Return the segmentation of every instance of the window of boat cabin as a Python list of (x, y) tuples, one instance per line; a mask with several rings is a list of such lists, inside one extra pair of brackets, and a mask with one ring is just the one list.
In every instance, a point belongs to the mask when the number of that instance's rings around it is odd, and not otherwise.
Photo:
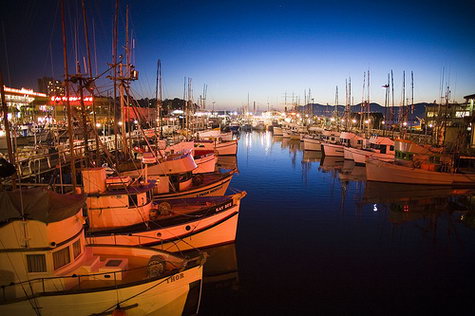
[(69, 247), (66, 247), (62, 249), (53, 253), (53, 260), (54, 270), (56, 270), (70, 263), (71, 261), (69, 250)]
[(28, 272), (45, 272), (47, 271), (46, 264), (46, 259), (44, 254), (36, 254), (34, 255), (26, 255), (27, 262)]
[(380, 145), (379, 148), (380, 146), (379, 150), (380, 148), (380, 153), (385, 154), (386, 154), (386, 146), (384, 145)]
[(75, 260), (82, 252), (81, 241), (81, 239), (78, 239), (77, 241), (72, 244), (73, 252), (73, 256)]
[(130, 207), (134, 207), (138, 206), (137, 195), (138, 194), (130, 194), (129, 196), (128, 194), (129, 206)]
[(390, 151), (394, 151), (394, 145), (391, 145), (390, 147)]

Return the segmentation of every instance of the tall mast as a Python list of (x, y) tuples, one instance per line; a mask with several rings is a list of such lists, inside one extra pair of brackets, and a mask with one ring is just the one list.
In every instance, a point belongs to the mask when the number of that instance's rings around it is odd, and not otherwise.
[(361, 112), (360, 119), (360, 129), (363, 129), (364, 131), (364, 114), (363, 110), (364, 111), (363, 107), (365, 106), (365, 96), (366, 78), (366, 72), (364, 72), (363, 88), (362, 95), (362, 102), (360, 108)]
[(371, 124), (370, 119), (370, 72), (368, 69), (368, 73), (367, 77), (368, 81), (367, 90), (367, 112), (368, 128), (368, 132), (370, 132), (370, 128)]
[[(82, 0), (83, 24), (84, 22), (84, 33), (86, 45), (87, 57), (88, 66), (89, 82), (88, 87), (92, 82), (92, 78), (93, 76), (90, 47), (89, 42), (88, 29), (87, 16), (86, 11), (85, 0)], [(100, 161), (100, 147), (98, 133), (95, 132), (96, 152), (96, 165), (99, 165)], [(96, 115), (94, 103), (94, 98), (93, 96), (91, 105), (93, 116), (93, 124), (92, 128), (96, 128), (97, 121), (96, 120)], [(94, 95), (92, 87), (89, 87), (91, 96)]]
[(335, 106), (334, 113), (335, 117), (338, 117), (338, 86), (336, 86), (335, 95)]
[(414, 112), (414, 82), (413, 71), (411, 71), (411, 109), (410, 113), (413, 114)]
[(68, 72), (67, 51), (66, 33), (65, 26), (65, 19), (64, 0), (60, 0), (61, 8), (61, 19), (62, 31), (63, 53), (64, 75), (65, 96), (66, 98), (67, 112), (68, 130), (70, 153), (70, 160), (71, 176), (73, 188), (74, 192), (76, 189), (76, 175), (75, 160), (74, 145), (72, 127), (72, 121), (71, 117), (72, 115), (72, 111), (69, 99), (69, 76)]
[[(116, 161), (118, 161), (118, 152), (119, 148), (118, 139), (119, 129), (118, 125), (120, 121), (121, 117), (121, 113), (117, 105), (117, 53), (118, 31), (118, 26), (119, 4), (119, 0), (115, 0), (115, 5), (114, 19), (113, 32), (112, 58), (113, 76), (113, 104), (114, 120), (113, 124), (114, 136), (115, 151)], [(124, 122), (121, 123), (124, 124)]]
[(402, 98), (402, 123), (403, 125), (406, 121), (407, 111), (406, 106), (406, 102), (405, 83), (405, 71), (403, 71), (403, 81)]
[(391, 84), (392, 102), (391, 119), (392, 123), (395, 123), (395, 112), (394, 105), (395, 107), (394, 100), (394, 83), (393, 74), (393, 70), (391, 70)]
[(155, 95), (156, 101), (157, 120), (156, 124), (160, 127), (160, 137), (161, 135), (161, 125), (162, 127), (161, 121), (162, 101), (162, 87), (161, 66), (161, 61), (159, 58), (157, 61), (157, 70), (156, 87), (156, 91)]
[[(8, 117), (8, 109), (7, 104), (5, 98), (3, 75), (2, 71), (0, 69), (0, 88), (1, 100), (3, 115), (3, 120), (5, 128), (5, 133), (7, 145), (9, 161), (12, 165), (16, 165), (15, 159), (15, 155), (13, 153), (12, 143), (11, 140), (12, 140), (11, 135), (9, 122)], [(13, 188), (16, 188), (16, 181), (15, 183), (16, 175), (13, 179)]]

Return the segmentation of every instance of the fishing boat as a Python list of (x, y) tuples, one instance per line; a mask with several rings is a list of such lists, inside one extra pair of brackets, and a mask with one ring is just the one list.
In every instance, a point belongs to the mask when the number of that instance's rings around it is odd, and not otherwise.
[(348, 155), (354, 160), (356, 164), (361, 165), (365, 165), (368, 158), (376, 159), (388, 162), (394, 161), (394, 157), (395, 153), (394, 148), (394, 141), (387, 137), (377, 136), (372, 136), (369, 140), (369, 146), (365, 148), (345, 147), (345, 155), (348, 151)]
[(193, 174), (197, 174), (214, 172), (216, 169), (217, 159), (218, 161), (217, 155), (216, 155), (214, 150), (204, 150), (194, 149), (193, 152), (193, 158), (196, 164), (197, 164), (197, 168), (193, 170)]
[(202, 255), (189, 258), (156, 249), (102, 245), (87, 245), (84, 232), (82, 209), (86, 196), (74, 194), (62, 195), (43, 189), (32, 189), (4, 192), (0, 193), (1, 216), (0, 239), (2, 243), (2, 250), (0, 254), (0, 283), (2, 290), (0, 297), (0, 314), (5, 315), (143, 315), (189, 315), (198, 313), (204, 260)]
[(442, 185), (475, 185), (475, 173), (472, 169), (462, 168), (462, 166), (474, 164), (474, 157), (455, 156), (444, 153), (442, 148), (434, 148), (430, 146), (422, 146), (407, 140), (396, 140), (395, 145), (395, 158), (394, 163), (385, 162), (380, 160), (370, 159), (366, 162), (367, 178), (370, 181), (374, 181), (415, 184)]
[(283, 136), (283, 132), (282, 127), (278, 126), (273, 126), (273, 135), (276, 136)]
[(237, 154), (238, 146), (238, 141), (236, 140), (225, 141), (218, 138), (217, 138), (213, 140), (196, 140), (194, 144), (195, 148), (200, 149), (208, 150), (212, 150), (216, 151), (218, 155), (235, 155)]
[[(192, 174), (197, 167), (190, 151), (186, 153), (179, 153), (168, 155), (164, 161), (159, 158), (160, 164), (154, 164), (156, 159), (153, 155), (142, 161), (142, 164), (129, 171), (123, 171), (116, 180), (120, 183), (122, 177), (129, 180), (142, 178), (145, 179), (155, 180), (154, 194), (157, 199), (205, 196), (219, 196), (225, 193), (235, 171), (232, 170), (226, 173), (214, 172), (199, 174)], [(108, 180), (113, 182), (113, 177)]]
[(322, 133), (322, 138), (321, 145), (323, 153), (328, 157), (344, 157), (344, 152), (343, 147), (340, 143), (340, 132), (324, 130)]
[(306, 135), (303, 140), (304, 144), (304, 150), (307, 151), (322, 151), (321, 140), (319, 136)]
[[(228, 196), (189, 198), (183, 198), (154, 202), (148, 213), (142, 213), (140, 217), (133, 213), (140, 213), (140, 206), (131, 204), (113, 208), (107, 207), (93, 208), (90, 212), (90, 223), (88, 233), (88, 240), (90, 244), (140, 246), (151, 247), (173, 252), (226, 244), (235, 241), (239, 216), (240, 200), (246, 196), (246, 192), (241, 192)], [(104, 192), (95, 192), (88, 197), (88, 205), (106, 205), (107, 201), (124, 193), (119, 192), (114, 196), (113, 190), (108, 190)], [(139, 200), (139, 195), (132, 191), (127, 194), (129, 201)], [(134, 207), (137, 211), (133, 212)]]
[(195, 144), (194, 141), (183, 141), (169, 146), (161, 152), (164, 157), (172, 153), (184, 153), (191, 152), (195, 163), (197, 168), (192, 170), (193, 174), (196, 174), (214, 172), (216, 168), (217, 156), (216, 152), (214, 150), (206, 149), (195, 148)]

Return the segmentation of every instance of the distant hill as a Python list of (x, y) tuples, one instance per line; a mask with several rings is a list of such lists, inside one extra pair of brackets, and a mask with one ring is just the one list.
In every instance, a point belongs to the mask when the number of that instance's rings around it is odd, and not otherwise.
[[(317, 104), (310, 104), (312, 113), (318, 116), (331, 116), (335, 108), (333, 105), (326, 105), (315, 103)], [(414, 104), (414, 110), (413, 115), (420, 118), (424, 117), (425, 113), (425, 107), (431, 103), (422, 102)], [(386, 108), (377, 103), (370, 103), (370, 112), (373, 112), (385, 114)], [(351, 106), (351, 112), (361, 112), (362, 107), (361, 103), (356, 105)], [(342, 105), (338, 105), (338, 111), (340, 114), (344, 112), (346, 106)], [(308, 110), (307, 106), (297, 106), (298, 110), (304, 113), (307, 108)], [(394, 108), (395, 115), (397, 116), (402, 107), (396, 106)], [(389, 106), (388, 111), (389, 113), (390, 108)]]

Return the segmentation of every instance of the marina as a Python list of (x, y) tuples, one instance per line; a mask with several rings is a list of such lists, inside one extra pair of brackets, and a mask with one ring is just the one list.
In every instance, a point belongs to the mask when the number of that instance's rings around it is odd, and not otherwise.
[[(325, 4), (313, 1), (187, 1), (171, 2), (112, 0), (22, 0), (5, 3), (0, 14), (0, 315), (54, 316), (58, 315), (107, 316), (269, 315), (474, 315), (473, 296), (475, 248), (475, 45), (460, 38), (474, 36), (473, 4), (455, 4), (445, 12), (417, 3), (382, 3), (375, 6), (347, 1)], [(439, 32), (441, 19), (448, 22), (443, 32)], [(399, 18), (386, 23), (388, 13)]]

